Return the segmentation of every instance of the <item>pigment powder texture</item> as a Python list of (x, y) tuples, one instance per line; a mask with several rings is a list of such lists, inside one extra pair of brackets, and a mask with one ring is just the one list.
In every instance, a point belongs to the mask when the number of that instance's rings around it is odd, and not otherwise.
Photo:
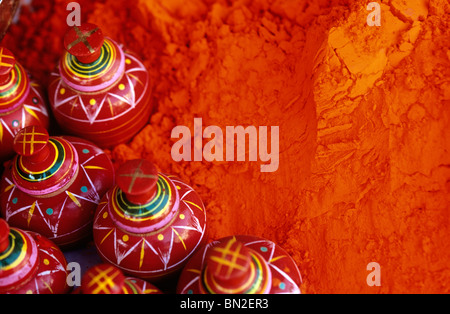
[[(210, 0), (149, 0), (131, 1), (115, 0), (91, 1), (81, 0), (82, 20), (98, 24), (106, 34), (139, 54), (149, 69), (155, 84), (153, 101), (155, 110), (150, 122), (130, 143), (117, 146), (109, 152), (116, 166), (129, 159), (146, 158), (156, 163), (161, 171), (178, 175), (197, 190), (206, 205), (211, 240), (238, 233), (264, 237), (278, 243), (295, 258), (303, 277), (302, 291), (308, 293), (450, 293), (449, 207), (450, 203), (450, 84), (449, 80), (450, 62), (449, 2), (445, 0), (375, 1), (381, 5), (381, 26), (370, 27), (367, 23), (367, 1), (245, 0), (232, 1)], [(193, 129), (194, 118), (203, 118), (203, 126), (280, 126), (280, 158), (278, 172), (262, 173), (258, 162), (173, 162), (171, 155), (171, 131), (175, 126), (184, 125)], [(3, 42), (44, 85), (62, 51), (61, 39), (66, 31), (67, 1), (34, 0), (31, 7), (23, 7), (19, 22), (11, 27)], [(368, 286), (366, 279), (369, 274), (367, 264), (375, 262), (381, 266), (381, 286)]]

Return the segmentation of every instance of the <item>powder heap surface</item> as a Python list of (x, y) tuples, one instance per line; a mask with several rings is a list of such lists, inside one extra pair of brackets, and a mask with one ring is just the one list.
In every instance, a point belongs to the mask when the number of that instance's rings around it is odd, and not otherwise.
[[(381, 1), (381, 27), (367, 26), (366, 1), (248, 0), (229, 1), (213, 0), (157, 0), (132, 2), (120, 0), (87, 1), (82, 0), (83, 20), (99, 24), (104, 33), (140, 55), (155, 81), (154, 104), (156, 108), (150, 122), (130, 143), (118, 146), (109, 152), (117, 167), (128, 159), (145, 158), (156, 163), (162, 172), (178, 175), (197, 190), (206, 205), (211, 240), (238, 233), (264, 237), (278, 243), (295, 258), (303, 277), (302, 291), (311, 293), (450, 293), (450, 245), (448, 241), (450, 192), (449, 74), (450, 68), (449, 4), (446, 0)], [(203, 118), (203, 126), (280, 126), (280, 158), (278, 172), (261, 174), (259, 162), (173, 162), (171, 131), (175, 126), (184, 125), (193, 129), (194, 118)], [(66, 1), (34, 0), (32, 9), (24, 7), (19, 23), (13, 26), (2, 43), (12, 50), (26, 67), (45, 84), (62, 51), (61, 40), (65, 31)], [(367, 264), (377, 262), (381, 267), (381, 286), (369, 287)]]

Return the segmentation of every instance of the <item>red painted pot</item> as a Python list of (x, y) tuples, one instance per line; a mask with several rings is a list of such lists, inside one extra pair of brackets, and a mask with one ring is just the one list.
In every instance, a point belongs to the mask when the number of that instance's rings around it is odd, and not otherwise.
[(124, 276), (121, 270), (110, 264), (100, 264), (89, 269), (83, 276), (80, 288), (75, 291), (75, 294), (162, 294), (162, 291), (152, 284), (138, 278), (128, 277)]
[(10, 159), (14, 156), (13, 143), (15, 135), (24, 127), (32, 125), (40, 125), (47, 129), (49, 127), (48, 106), (43, 96), (43, 92), (40, 86), (28, 75), (26, 71), (16, 60), (13, 54), (6, 48), (0, 46), (0, 148), (0, 164)]
[(114, 172), (112, 162), (104, 152), (92, 143), (82, 139), (71, 137), (50, 137), (44, 128), (37, 126), (30, 126), (19, 132), (15, 138), (14, 145), (17, 154), (5, 170), (0, 186), (0, 198), (1, 214), (8, 222), (12, 226), (37, 232), (48, 238), (63, 248), (75, 245), (92, 235), (92, 227), (95, 210), (102, 197), (114, 185)]
[(206, 245), (191, 258), (183, 270), (177, 286), (177, 293), (182, 294), (295, 294), (300, 293), (301, 276), (296, 264), (286, 251), (271, 241), (252, 236), (239, 235), (224, 238)]
[(66, 270), (67, 266), (66, 260), (63, 254), (55, 244), (44, 237), (34, 232), (30, 232), (15, 228), (10, 228), (4, 219), (0, 219), (0, 294), (64, 294), (71, 291), (66, 282), (67, 274)]
[(131, 160), (122, 165), (117, 173), (117, 185), (107, 193), (99, 205), (94, 222), (94, 240), (100, 255), (104, 261), (115, 265), (127, 274), (152, 281), (166, 279), (182, 268), (189, 258), (206, 240), (206, 215), (205, 208), (198, 194), (189, 186), (176, 177), (158, 173), (156, 167), (147, 160)]
[(64, 43), (67, 51), (62, 57), (56, 71), (52, 75), (52, 80), (49, 86), (49, 97), (52, 110), (56, 119), (64, 131), (69, 134), (87, 139), (103, 148), (108, 148), (128, 141), (147, 124), (152, 110), (151, 99), (152, 84), (148, 72), (142, 62), (132, 53), (124, 49), (112, 39), (104, 38), (102, 31), (94, 24), (85, 24), (80, 27), (73, 27), (65, 36)]

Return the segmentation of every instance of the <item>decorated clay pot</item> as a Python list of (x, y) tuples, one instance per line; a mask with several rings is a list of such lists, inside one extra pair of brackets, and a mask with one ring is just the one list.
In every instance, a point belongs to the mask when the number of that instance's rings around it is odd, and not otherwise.
[(121, 270), (110, 264), (100, 264), (89, 269), (83, 276), (81, 283), (81, 287), (75, 291), (75, 294), (162, 294), (162, 291), (155, 286), (139, 278), (127, 277), (123, 274)]
[(96, 26), (92, 24), (85, 24), (79, 27), (75, 26), (65, 36), (64, 43), (67, 51), (62, 57), (56, 72), (52, 74), (52, 80), (49, 87), (49, 98), (54, 115), (61, 127), (66, 133), (88, 139), (103, 148), (108, 148), (121, 143), (127, 142), (145, 126), (149, 120), (152, 108), (150, 101), (152, 86), (148, 72), (141, 61), (137, 57), (109, 38), (104, 38), (102, 31)]
[(14, 139), (14, 148), (17, 153), (16, 157), (11, 161), (5, 170), (0, 186), (0, 199), (1, 213), (12, 226), (37, 232), (50, 239), (63, 248), (77, 244), (92, 235), (92, 227), (95, 210), (102, 197), (114, 185), (114, 172), (112, 163), (107, 155), (95, 145), (85, 140), (72, 137), (50, 137), (44, 128), (37, 126), (30, 126), (20, 131)]
[(271, 241), (252, 236), (239, 235), (224, 238), (204, 246), (190, 259), (180, 276), (176, 293), (183, 294), (296, 294), (300, 293), (301, 276), (296, 264), (286, 251)]
[(40, 86), (29, 77), (25, 70), (16, 60), (12, 53), (6, 48), (0, 47), (0, 162), (2, 163), (10, 159), (14, 156), (13, 144), (14, 138), (18, 131), (23, 128), (30, 125), (40, 125), (45, 128), (49, 128), (49, 120), (48, 116), (47, 105)]
[(66, 283), (67, 273), (66, 269), (67, 267), (66, 259), (61, 251), (53, 242), (34, 232), (24, 231), (20, 229), (10, 227), (5, 220), (0, 219), (0, 294), (61, 294), (68, 293), (70, 289)]
[(107, 193), (100, 203), (94, 222), (94, 240), (100, 255), (104, 261), (114, 264), (128, 275), (154, 281), (169, 277), (182, 268), (185, 263), (194, 252), (198, 248), (206, 241), (206, 214), (204, 206), (198, 194), (189, 186), (176, 177), (158, 173), (156, 167), (150, 162), (146, 160), (133, 160), (127, 162), (120, 167), (117, 173), (117, 185)]

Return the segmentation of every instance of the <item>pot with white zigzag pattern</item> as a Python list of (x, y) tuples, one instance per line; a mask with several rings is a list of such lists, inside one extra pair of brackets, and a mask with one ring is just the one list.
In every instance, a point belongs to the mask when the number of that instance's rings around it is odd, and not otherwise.
[(0, 164), (10, 159), (14, 156), (13, 143), (15, 135), (23, 128), (30, 125), (40, 125), (47, 129), (49, 128), (49, 124), (48, 105), (46, 99), (43, 95), (43, 91), (39, 84), (35, 81), (31, 77), (15, 58), (11, 51), (4, 47), (0, 47)]
[(75, 26), (68, 31), (64, 39), (66, 53), (62, 56), (49, 86), (49, 99), (54, 116), (65, 133), (84, 138), (96, 144), (102, 148), (110, 148), (116, 145), (127, 142), (147, 124), (153, 107), (151, 103), (152, 85), (149, 72), (138, 57), (110, 38), (104, 37), (100, 28), (93, 24), (87, 23), (79, 27)]
[(192, 254), (207, 241), (206, 222), (206, 213), (205, 208), (198, 194), (188, 185), (176, 177), (159, 173), (154, 165), (146, 160), (131, 160), (122, 165), (117, 172), (117, 185), (108, 192), (100, 203), (96, 215), (94, 223), (94, 240), (100, 255), (105, 261), (115, 265), (128, 275), (154, 281), (170, 277), (182, 268)]
[(4, 172), (0, 185), (0, 200), (1, 214), (8, 222), (12, 226), (39, 233), (48, 238), (64, 249), (74, 246), (91, 237), (94, 214), (98, 204), (103, 196), (114, 184), (114, 170), (112, 162), (104, 152), (92, 143), (83, 139), (72, 137), (51, 137), (43, 127), (37, 126), (29, 126), (18, 133), (14, 141), (14, 148), (17, 154), (15, 158), (9, 162)]

